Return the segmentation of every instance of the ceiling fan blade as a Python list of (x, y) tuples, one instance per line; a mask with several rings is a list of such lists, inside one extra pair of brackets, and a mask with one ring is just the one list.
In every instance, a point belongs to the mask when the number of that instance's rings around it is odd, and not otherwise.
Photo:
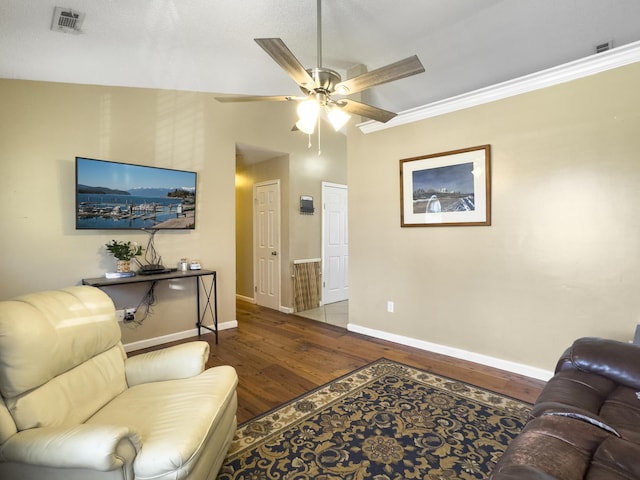
[(346, 111), (352, 114), (366, 117), (380, 122), (385, 123), (395, 117), (397, 114), (383, 109), (348, 99), (343, 99), (336, 103)]
[(266, 101), (294, 101), (303, 100), (307, 97), (281, 96), (256, 96), (244, 95), (242, 96), (231, 96), (215, 97), (216, 100), (223, 103), (238, 102)]
[(299, 85), (311, 91), (315, 86), (315, 81), (285, 44), (280, 38), (259, 38), (254, 39), (272, 58), (279, 65), (283, 68), (290, 77)]
[(347, 95), (354, 94), (374, 86), (386, 83), (417, 74), (425, 71), (424, 67), (417, 56), (415, 55), (405, 59), (357, 76), (339, 83), (335, 87), (334, 92), (340, 95)]

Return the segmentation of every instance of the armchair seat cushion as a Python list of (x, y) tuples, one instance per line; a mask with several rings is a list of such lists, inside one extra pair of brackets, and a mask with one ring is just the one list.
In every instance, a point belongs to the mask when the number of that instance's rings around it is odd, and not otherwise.
[(142, 448), (134, 460), (135, 479), (175, 479), (187, 477), (201, 455), (209, 433), (217, 431), (218, 423), (229, 420), (226, 410), (235, 418), (236, 402), (235, 392), (237, 379), (235, 370), (228, 366), (219, 366), (207, 370), (195, 377), (136, 385), (126, 390), (94, 415), (85, 423), (111, 425), (128, 425), (140, 435)]

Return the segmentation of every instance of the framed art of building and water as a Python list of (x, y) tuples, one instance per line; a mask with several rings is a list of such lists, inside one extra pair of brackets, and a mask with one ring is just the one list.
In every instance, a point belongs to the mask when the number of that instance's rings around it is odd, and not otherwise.
[(490, 153), (490, 144), (400, 160), (400, 181), (401, 227), (450, 226), (486, 226), (491, 224)]

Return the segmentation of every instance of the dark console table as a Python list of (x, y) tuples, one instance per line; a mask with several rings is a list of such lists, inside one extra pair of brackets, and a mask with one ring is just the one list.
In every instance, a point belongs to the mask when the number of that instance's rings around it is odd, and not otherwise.
[[(218, 327), (216, 271), (205, 270), (172, 271), (163, 273), (142, 275), (141, 273), (131, 277), (108, 279), (105, 277), (87, 278), (82, 280), (82, 284), (97, 287), (105, 287), (147, 282), (157, 283), (158, 281), (188, 278), (194, 278), (196, 281), (197, 320), (196, 325), (198, 329), (198, 336), (201, 336), (201, 329), (203, 328), (215, 333), (215, 337), (216, 345), (218, 342)], [(202, 324), (208, 311), (213, 321), (213, 328)], [(201, 312), (200, 292), (201, 288), (207, 298), (204, 307)], [(207, 286), (204, 280), (205, 277), (211, 277), (211, 283)]]

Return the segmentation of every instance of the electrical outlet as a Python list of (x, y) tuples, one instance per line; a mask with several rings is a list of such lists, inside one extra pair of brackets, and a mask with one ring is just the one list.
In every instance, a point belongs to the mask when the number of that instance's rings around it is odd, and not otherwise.
[(128, 308), (124, 310), (124, 320), (125, 322), (129, 322), (135, 320), (135, 315), (136, 309), (134, 308)]
[(116, 317), (118, 322), (123, 322), (125, 317), (125, 311), (123, 310), (116, 310)]
[(394, 302), (392, 301), (388, 301), (387, 304), (387, 312), (392, 313), (394, 312)]

